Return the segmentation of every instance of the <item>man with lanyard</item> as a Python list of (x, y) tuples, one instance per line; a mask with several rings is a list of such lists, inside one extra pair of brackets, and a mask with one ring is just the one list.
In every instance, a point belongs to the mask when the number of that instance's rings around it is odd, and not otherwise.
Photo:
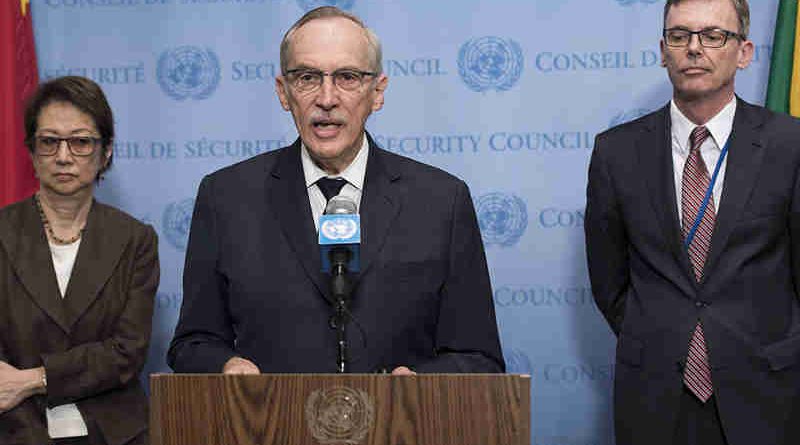
[(787, 116), (775, 114), (735, 97), (734, 80), (737, 70), (748, 66), (753, 56), (753, 43), (748, 40), (749, 10), (746, 0), (667, 0), (664, 10), (664, 26), (661, 43), (662, 62), (673, 86), (673, 101), (658, 111), (598, 135), (589, 171), (585, 228), (589, 271), (596, 304), (617, 336), (614, 403), (617, 444), (749, 444), (770, 445), (800, 443), (800, 205), (800, 122)]

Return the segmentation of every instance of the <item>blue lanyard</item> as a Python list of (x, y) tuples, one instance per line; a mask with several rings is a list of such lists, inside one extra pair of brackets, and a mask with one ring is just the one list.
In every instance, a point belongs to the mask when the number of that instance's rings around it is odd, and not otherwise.
[(691, 229), (685, 240), (685, 247), (688, 249), (695, 235), (713, 193), (713, 189), (722, 163), (726, 156), (730, 142), (730, 136), (729, 136), (717, 162), (709, 185), (697, 216)]

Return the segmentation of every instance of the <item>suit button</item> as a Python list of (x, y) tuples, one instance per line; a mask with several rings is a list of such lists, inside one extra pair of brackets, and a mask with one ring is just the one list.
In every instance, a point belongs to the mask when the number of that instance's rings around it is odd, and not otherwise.
[(707, 306), (709, 304), (703, 301), (699, 301), (699, 300), (695, 302), (695, 306), (698, 308), (703, 308)]

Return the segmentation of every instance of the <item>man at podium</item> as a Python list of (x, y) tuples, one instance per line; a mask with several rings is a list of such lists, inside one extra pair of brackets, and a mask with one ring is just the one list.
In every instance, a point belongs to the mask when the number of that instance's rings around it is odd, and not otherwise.
[[(168, 363), (176, 372), (253, 374), (262, 373), (389, 372), (408, 375), (417, 372), (500, 372), (504, 370), (485, 255), (467, 184), (443, 171), (380, 149), (364, 128), (369, 114), (382, 108), (388, 79), (382, 72), (381, 47), (377, 36), (356, 17), (333, 7), (321, 7), (307, 13), (286, 32), (280, 47), (281, 74), (276, 79), (276, 90), (283, 108), (291, 113), (300, 136), (293, 144), (222, 169), (202, 179), (192, 220), (184, 274), (184, 298), (178, 323), (168, 354)], [(331, 292), (331, 273), (324, 271), (318, 236), (320, 218), (332, 213), (358, 214), (353, 220), (361, 232), (356, 256), (348, 250), (346, 293)]]

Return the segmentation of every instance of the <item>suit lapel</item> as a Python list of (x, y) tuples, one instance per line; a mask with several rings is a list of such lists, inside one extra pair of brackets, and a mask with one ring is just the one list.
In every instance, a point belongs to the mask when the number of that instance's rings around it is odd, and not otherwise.
[(645, 131), (637, 144), (637, 151), (643, 176), (646, 182), (653, 209), (656, 215), (668, 249), (675, 258), (681, 272), (676, 280), (688, 295), (694, 293), (695, 281), (692, 274), (688, 256), (683, 246), (680, 224), (678, 215), (672, 154), (671, 129), (669, 109), (669, 104), (651, 116), (645, 126)]
[(388, 155), (376, 145), (372, 138), (367, 134), (370, 150), (367, 165), (364, 186), (359, 212), (361, 216), (362, 226), (361, 261), (361, 270), (360, 277), (364, 275), (372, 264), (383, 246), (392, 223), (400, 211), (402, 201), (399, 187), (394, 183), (400, 178), (400, 174), (393, 170), (393, 165)]
[(64, 307), (65, 317), (70, 327), (75, 324), (98, 297), (101, 291), (110, 278), (131, 238), (127, 225), (123, 226), (108, 218), (108, 209), (101, 204), (93, 202), (87, 220), (86, 229), (83, 234), (75, 263), (64, 298)]
[(319, 249), (316, 242), (316, 229), (314, 224), (300, 156), (300, 139), (283, 151), (268, 179), (274, 182), (268, 192), (269, 203), (268, 208), (272, 210), (282, 229), (291, 247), (295, 252), (306, 273), (323, 296), (330, 302), (328, 284), (322, 275)]
[(704, 268), (704, 276), (711, 276), (712, 269), (718, 262), (720, 257), (741, 213), (751, 194), (763, 159), (764, 152), (758, 129), (763, 123), (763, 118), (752, 106), (737, 98), (737, 104), (732, 131), (729, 137), (729, 142), (726, 171), (724, 181), (721, 203), (718, 209), (714, 231), (712, 237), (710, 250)]
[(60, 295), (50, 252), (39, 213), (32, 198), (20, 204), (19, 213), (19, 227), (10, 227), (5, 230), (0, 230), (0, 240), (8, 252), (10, 261), (18, 278), (36, 304), (67, 334), (69, 330), (69, 324), (64, 312), (62, 299)]

